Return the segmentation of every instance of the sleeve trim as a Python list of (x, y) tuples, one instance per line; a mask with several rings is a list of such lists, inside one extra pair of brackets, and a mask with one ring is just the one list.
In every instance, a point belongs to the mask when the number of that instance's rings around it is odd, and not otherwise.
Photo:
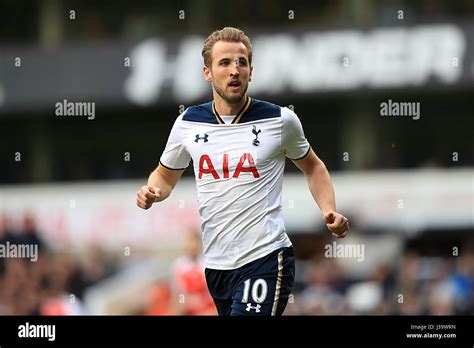
[(161, 162), (161, 161), (160, 159), (159, 164), (160, 164), (164, 167), (169, 170), (183, 170), (187, 169), (187, 167), (183, 168), (172, 168), (167, 166)]
[(310, 145), (306, 153), (301, 157), (295, 159), (287, 157), (289, 158), (289, 159), (294, 161), (301, 160), (305, 158), (309, 155), (311, 150), (311, 146)]

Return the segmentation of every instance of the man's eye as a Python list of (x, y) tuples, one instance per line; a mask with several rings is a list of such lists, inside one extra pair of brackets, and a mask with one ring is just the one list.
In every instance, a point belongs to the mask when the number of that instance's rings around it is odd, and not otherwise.
[(243, 66), (247, 66), (247, 61), (245, 60), (240, 60), (239, 63), (239, 65)]
[(229, 64), (226, 60), (225, 62), (221, 62), (221, 66), (222, 64), (224, 66)]

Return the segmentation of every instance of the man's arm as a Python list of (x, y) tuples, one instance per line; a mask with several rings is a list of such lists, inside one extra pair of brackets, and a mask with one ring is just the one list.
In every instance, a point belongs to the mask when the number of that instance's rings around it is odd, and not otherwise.
[(305, 174), (311, 194), (323, 213), (323, 218), (328, 228), (336, 238), (344, 238), (349, 229), (349, 224), (347, 218), (336, 212), (335, 197), (332, 181), (325, 165), (321, 159), (320, 160), (311, 148), (309, 154), (303, 159), (293, 161), (298, 168)]
[(160, 164), (149, 176), (147, 185), (141, 187), (141, 188), (137, 193), (137, 205), (143, 209), (149, 209), (154, 202), (160, 202), (168, 198), (176, 184), (184, 172), (184, 169), (176, 170), (167, 169), (167, 168)]

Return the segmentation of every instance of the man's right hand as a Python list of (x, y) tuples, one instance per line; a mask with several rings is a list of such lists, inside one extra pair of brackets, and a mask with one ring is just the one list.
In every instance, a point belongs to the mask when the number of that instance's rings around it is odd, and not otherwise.
[(160, 197), (161, 197), (161, 190), (157, 187), (149, 186), (145, 185), (141, 187), (141, 188), (137, 193), (137, 206), (143, 209), (149, 209), (154, 202), (158, 202)]

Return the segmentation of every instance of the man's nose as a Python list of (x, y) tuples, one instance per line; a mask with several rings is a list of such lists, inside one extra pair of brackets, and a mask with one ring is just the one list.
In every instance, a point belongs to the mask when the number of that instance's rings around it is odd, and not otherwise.
[(237, 66), (233, 66), (230, 71), (230, 75), (233, 76), (237, 76), (239, 75), (239, 71)]
[(231, 64), (230, 71), (230, 75), (233, 76), (239, 75), (239, 64), (237, 60), (235, 63)]

